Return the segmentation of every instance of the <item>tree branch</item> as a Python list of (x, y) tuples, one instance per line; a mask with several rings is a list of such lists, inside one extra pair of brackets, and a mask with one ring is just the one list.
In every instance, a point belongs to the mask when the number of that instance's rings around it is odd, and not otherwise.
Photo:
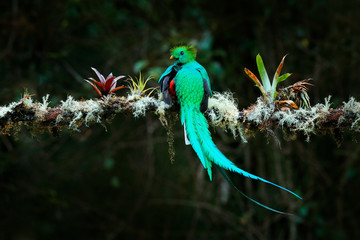
[[(147, 112), (155, 113), (164, 126), (168, 125), (168, 119), (173, 117), (172, 112), (178, 112), (177, 108), (166, 105), (161, 99), (149, 96), (131, 95), (120, 97), (113, 95), (103, 99), (75, 100), (70, 96), (55, 107), (49, 107), (49, 95), (42, 98), (42, 102), (35, 102), (30, 96), (19, 101), (0, 107), (0, 133), (10, 135), (19, 131), (23, 125), (33, 134), (48, 132), (56, 134), (65, 129), (79, 132), (82, 125), (89, 126), (94, 123), (105, 124), (109, 123), (116, 114), (129, 113), (136, 118), (145, 116)], [(289, 135), (303, 134), (309, 139), (312, 134), (316, 135), (329, 133), (336, 136), (343, 131), (359, 132), (360, 110), (360, 103), (351, 98), (348, 102), (344, 102), (341, 107), (334, 109), (330, 108), (330, 97), (326, 98), (324, 104), (316, 104), (308, 110), (302, 109), (281, 111), (266, 103), (260, 98), (248, 108), (240, 111), (231, 93), (214, 93), (213, 97), (209, 99), (209, 109), (205, 114), (211, 126), (217, 126), (230, 131), (233, 135), (242, 137), (243, 141), (255, 131), (272, 130), (279, 128)]]

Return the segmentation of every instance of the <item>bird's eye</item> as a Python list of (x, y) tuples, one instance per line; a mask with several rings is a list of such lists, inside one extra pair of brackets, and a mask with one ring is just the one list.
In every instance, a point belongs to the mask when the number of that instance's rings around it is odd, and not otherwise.
[(182, 51), (179, 53), (182, 55), (184, 55), (184, 52)]

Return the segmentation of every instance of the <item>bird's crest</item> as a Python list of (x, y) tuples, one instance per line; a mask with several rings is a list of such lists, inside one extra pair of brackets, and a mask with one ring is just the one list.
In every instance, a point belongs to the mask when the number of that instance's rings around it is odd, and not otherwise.
[(184, 50), (189, 52), (193, 58), (194, 59), (195, 59), (197, 54), (197, 50), (193, 45), (187, 44), (179, 44), (170, 49), (171, 54), (172, 53), (176, 51), (178, 49), (183, 48)]

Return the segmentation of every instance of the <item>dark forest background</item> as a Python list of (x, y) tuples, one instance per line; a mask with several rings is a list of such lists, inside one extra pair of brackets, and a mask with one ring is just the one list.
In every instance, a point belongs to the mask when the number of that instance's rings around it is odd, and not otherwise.
[[(144, 118), (135, 119), (130, 115), (120, 114), (107, 126), (94, 125), (77, 133), (63, 132), (57, 137), (46, 134), (33, 136), (24, 129), (16, 136), (0, 136), (0, 239), (26, 240), (39, 239), (324, 239), (354, 239), (359, 236), (360, 212), (360, 164), (358, 160), (360, 148), (356, 140), (356, 133), (343, 133), (340, 147), (332, 136), (312, 136), (309, 143), (304, 136), (286, 141), (280, 130), (276, 133), (281, 142), (281, 147), (264, 132), (256, 134), (247, 144), (220, 129), (211, 129), (214, 140), (223, 153), (242, 168), (297, 192), (304, 200), (299, 200), (279, 189), (234, 174), (230, 175), (239, 188), (255, 199), (277, 209), (293, 213), (298, 217), (283, 216), (266, 210), (250, 202), (234, 190), (216, 172), (212, 183), (192, 149), (184, 145), (183, 132), (180, 122), (174, 127), (176, 156), (174, 164), (170, 163), (165, 130), (155, 115), (149, 114)], [(298, 0), (280, 1), (251, 0), (231, 1), (198, 0), (186, 1), (165, 0), (157, 1), (34, 0), (30, 1), (10, 0), (0, 2), (0, 71), (1, 75), (0, 104), (5, 105), (20, 98), (26, 89), (40, 101), (42, 96), (50, 94), (51, 106), (56, 106), (70, 94), (77, 99), (96, 97), (95, 92), (82, 79), (95, 76), (89, 67), (95, 67), (105, 75), (111, 72), (115, 75), (151, 75), (155, 78), (148, 86), (156, 86), (158, 77), (170, 63), (169, 48), (177, 42), (192, 42), (198, 49), (198, 60), (208, 71), (211, 77), (213, 91), (232, 91), (240, 108), (245, 108), (255, 102), (260, 92), (243, 72), (244, 66), (256, 72), (255, 55), (261, 53), (268, 71), (272, 74), (283, 56), (288, 54), (285, 64), (285, 72), (293, 72), (292, 77), (280, 86), (311, 77), (314, 85), (309, 93), (312, 104), (323, 103), (326, 96), (332, 95), (333, 108), (352, 97), (359, 99), (360, 51), (360, 1), (302, 1)], [(128, 92), (119, 90), (120, 95)]]

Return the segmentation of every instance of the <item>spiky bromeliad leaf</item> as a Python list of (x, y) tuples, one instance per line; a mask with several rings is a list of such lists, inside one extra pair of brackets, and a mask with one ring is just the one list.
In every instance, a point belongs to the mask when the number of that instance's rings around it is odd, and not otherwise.
[(276, 88), (278, 83), (279, 83), (286, 80), (290, 75), (291, 77), (291, 73), (287, 73), (283, 75), (280, 76), (281, 71), (284, 63), (284, 61), (287, 55), (285, 55), (282, 59), (277, 69), (273, 78), (271, 89), (271, 91), (272, 97), (271, 95), (272, 100), (275, 100), (277, 93)]
[(264, 88), (266, 92), (266, 93), (270, 93), (271, 89), (271, 86), (270, 81), (268, 76), (262, 59), (259, 53), (256, 57), (256, 61), (258, 69), (262, 82)]
[(272, 95), (271, 97), (272, 101), (275, 100), (275, 99), (277, 95), (277, 90), (276, 92), (277, 84), (279, 83), (286, 80), (287, 78), (291, 76), (291, 73), (287, 73), (282, 75), (281, 76), (276, 78), (276, 79), (273, 80), (271, 93)]
[(256, 75), (252, 73), (249, 69), (245, 68), (244, 69), (245, 72), (260, 90), (266, 100), (267, 100), (267, 95), (265, 90), (263, 86), (259, 80), (256, 76)]
[(152, 77), (150, 75), (145, 81), (140, 72), (140, 74), (139, 77), (134, 77), (134, 78), (130, 76), (127, 82), (128, 82), (128, 86), (132, 94), (138, 94), (143, 95), (147, 92), (149, 91), (151, 92), (147, 95), (151, 95), (152, 93), (156, 88), (150, 87), (152, 88), (146, 88), (147, 83), (151, 80), (152, 80)]
[(310, 98), (306, 91), (304, 93), (303, 91), (300, 95), (302, 100), (301, 105), (301, 107), (308, 109), (310, 108)]
[(286, 79), (292, 75), (291, 73), (287, 73), (282, 75), (276, 80), (276, 83), (279, 83), (286, 80)]
[(91, 78), (88, 79), (90, 80), (84, 79), (84, 80), (90, 84), (98, 94), (101, 97), (108, 95), (120, 89), (126, 88), (127, 87), (123, 86), (116, 87), (117, 81), (121, 79), (125, 77), (126, 76), (120, 76), (116, 77), (111, 74), (113, 73), (110, 73), (106, 79), (104, 77), (97, 69), (93, 68), (91, 68), (96, 74), (100, 81), (96, 81), (95, 79)]
[(282, 59), (280, 63), (281, 64), (279, 64), (274, 76), (273, 81), (273, 85), (275, 81), (279, 78), (284, 62), (285, 59), (287, 55), (285, 55)]

